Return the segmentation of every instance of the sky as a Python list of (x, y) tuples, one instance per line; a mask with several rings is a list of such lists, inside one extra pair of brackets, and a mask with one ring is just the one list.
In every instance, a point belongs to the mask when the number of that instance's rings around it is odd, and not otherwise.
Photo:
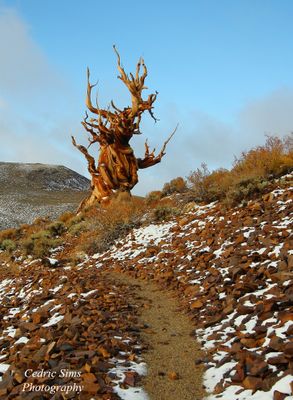
[[(167, 147), (167, 153), (160, 164), (139, 172), (140, 181), (132, 192), (142, 194), (161, 188), (164, 183), (178, 176), (186, 177), (205, 161), (211, 170), (221, 167), (229, 168), (234, 160), (242, 152), (265, 142), (265, 134), (283, 136), (293, 131), (293, 2), (288, 0), (184, 0), (173, 2), (168, 0), (140, 2), (135, 1), (65, 0), (0, 0), (0, 161), (23, 162), (37, 162), (64, 165), (88, 177), (86, 159), (71, 145), (71, 134), (80, 143), (87, 143), (87, 135), (80, 123), (85, 114), (86, 68), (90, 68), (92, 81), (98, 81), (99, 106), (106, 108), (112, 99), (120, 108), (130, 104), (129, 92), (118, 79), (117, 62), (112, 45), (117, 45), (125, 72), (134, 71), (138, 58), (142, 55), (148, 68), (146, 97), (149, 93), (159, 92), (153, 111), (159, 120), (156, 124), (147, 114), (144, 118), (141, 129), (143, 134), (132, 139), (131, 143), (138, 158), (143, 156), (145, 138), (157, 151), (179, 122), (179, 128)], [(92, 155), (98, 157), (98, 147), (91, 146)]]

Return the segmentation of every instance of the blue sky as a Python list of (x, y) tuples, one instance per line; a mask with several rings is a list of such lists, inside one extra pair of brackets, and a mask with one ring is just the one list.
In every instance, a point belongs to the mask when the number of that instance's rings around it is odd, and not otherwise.
[(241, 151), (264, 142), (266, 134), (277, 134), (281, 136), (293, 131), (293, 2), (284, 0), (224, 0), (186, 1), (176, 2), (151, 0), (145, 3), (130, 1), (105, 3), (101, 1), (37, 0), (0, 1), (0, 53), (3, 57), (0, 64), (0, 132), (1, 138), (0, 161), (41, 162), (63, 164), (86, 175), (86, 164), (81, 155), (71, 146), (70, 135), (74, 134), (79, 142), (86, 141), (86, 136), (80, 124), (85, 109), (84, 102), (87, 65), (91, 70), (92, 80), (98, 80), (100, 105), (106, 106), (112, 98), (122, 107), (129, 103), (128, 92), (117, 78), (116, 59), (111, 45), (116, 44), (121, 55), (123, 65), (127, 71), (134, 70), (139, 55), (144, 57), (149, 73), (146, 83), (151, 92), (158, 91), (159, 95), (155, 105), (155, 113), (160, 120), (156, 125), (146, 115), (143, 125), (143, 136), (132, 142), (138, 156), (143, 155), (143, 144), (146, 137), (157, 150), (179, 121), (179, 128), (161, 164), (142, 172), (135, 192), (142, 193), (159, 188), (163, 183), (178, 175), (185, 176), (204, 161), (212, 168), (229, 167), (235, 155), (239, 155)]

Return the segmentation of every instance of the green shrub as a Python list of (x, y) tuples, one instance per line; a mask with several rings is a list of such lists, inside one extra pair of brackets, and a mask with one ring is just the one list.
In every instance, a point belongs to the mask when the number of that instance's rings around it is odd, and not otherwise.
[(26, 254), (32, 255), (37, 258), (43, 257), (49, 255), (51, 249), (58, 246), (62, 243), (61, 239), (52, 238), (51, 234), (49, 230), (44, 230), (38, 232), (31, 235), (27, 239), (22, 242), (22, 246)]
[(13, 252), (16, 248), (16, 244), (13, 240), (9, 239), (4, 239), (6, 240), (3, 240), (0, 246), (1, 249), (5, 251), (8, 251), (9, 253)]
[(67, 221), (67, 225), (69, 228), (76, 224), (80, 223), (80, 222), (84, 221), (85, 218), (84, 217), (82, 213), (78, 213), (80, 214), (75, 215)]
[(68, 228), (68, 233), (73, 236), (78, 236), (83, 232), (85, 232), (88, 228), (88, 223), (85, 221), (81, 221), (81, 222), (71, 225), (69, 229)]
[(226, 193), (225, 200), (225, 204), (228, 206), (232, 206), (244, 200), (250, 199), (254, 194), (262, 193), (269, 184), (268, 180), (256, 179), (247, 179), (249, 180), (242, 181), (235, 185), (230, 188)]
[(50, 233), (50, 235), (54, 237), (62, 235), (67, 229), (64, 223), (60, 221), (56, 221), (52, 223), (51, 223), (47, 228)]
[(162, 221), (167, 220), (173, 216), (179, 214), (179, 210), (177, 208), (173, 207), (166, 206), (162, 205), (164, 206), (159, 206), (154, 209), (153, 213), (153, 217), (155, 221)]

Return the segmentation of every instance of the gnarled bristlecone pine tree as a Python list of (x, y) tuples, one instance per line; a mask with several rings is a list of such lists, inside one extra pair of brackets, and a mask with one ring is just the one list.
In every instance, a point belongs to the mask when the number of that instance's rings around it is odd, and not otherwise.
[[(165, 153), (167, 144), (176, 131), (177, 126), (174, 131), (164, 143), (162, 149), (157, 156), (155, 150), (151, 151), (150, 150), (146, 140), (145, 145), (145, 153), (144, 158), (136, 158), (132, 149), (129, 143), (133, 135), (140, 134), (140, 124), (142, 115), (145, 111), (149, 112), (152, 118), (156, 121), (152, 109), (158, 93), (150, 94), (145, 101), (142, 97), (142, 91), (147, 88), (144, 84), (147, 73), (147, 69), (142, 58), (137, 63), (135, 76), (131, 73), (127, 75), (121, 65), (120, 56), (115, 46), (113, 46), (118, 60), (119, 79), (125, 84), (130, 92), (132, 104), (120, 111), (111, 100), (111, 106), (106, 110), (99, 108), (97, 101), (95, 107), (91, 100), (91, 92), (94, 86), (90, 82), (90, 77), (89, 68), (87, 71), (87, 88), (86, 105), (88, 109), (95, 116), (89, 119), (87, 111), (82, 124), (86, 130), (90, 134), (89, 141), (89, 145), (87, 148), (82, 145), (77, 144), (74, 137), (72, 137), (72, 143), (76, 147), (83, 153), (87, 160), (88, 164), (88, 169), (91, 175), (91, 194), (81, 204), (79, 209), (97, 202), (101, 203), (109, 201), (115, 194), (123, 192), (129, 194), (138, 181), (138, 169), (148, 168), (160, 162)], [(88, 149), (93, 143), (98, 143), (100, 147), (97, 165), (94, 157), (89, 154)]]

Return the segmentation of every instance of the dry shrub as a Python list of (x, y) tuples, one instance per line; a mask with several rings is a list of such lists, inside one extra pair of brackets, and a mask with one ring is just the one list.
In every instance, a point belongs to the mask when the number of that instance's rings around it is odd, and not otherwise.
[(156, 222), (166, 221), (167, 220), (176, 215), (179, 215), (180, 212), (178, 208), (164, 205), (158, 205), (153, 211), (153, 217)]
[(181, 177), (176, 177), (178, 178), (173, 179), (169, 182), (164, 185), (162, 190), (162, 194), (163, 196), (167, 196), (174, 193), (182, 193), (186, 191), (187, 189), (187, 185), (185, 180)]
[(43, 230), (38, 232), (31, 235), (26, 239), (22, 241), (22, 247), (27, 255), (31, 255), (37, 258), (43, 257), (49, 255), (51, 249), (58, 246), (62, 243), (62, 239), (57, 239), (52, 237), (52, 233), (48, 230)]
[(268, 136), (265, 145), (256, 147), (247, 152), (243, 152), (239, 158), (235, 160), (233, 168), (231, 172), (233, 175), (235, 180), (239, 182), (243, 180), (267, 178), (271, 176), (278, 177), (292, 169), (293, 165), (292, 136), (288, 136), (283, 139), (275, 136)]
[(146, 198), (146, 202), (149, 204), (151, 204), (159, 201), (162, 197), (162, 191), (158, 191), (158, 190), (156, 191), (152, 191), (147, 194)]
[[(114, 242), (117, 239), (128, 234), (131, 229), (140, 225), (142, 216), (146, 210), (145, 202), (137, 198), (132, 198), (130, 201), (124, 201), (114, 200), (108, 205), (104, 207), (98, 206), (94, 206), (84, 211), (80, 216), (81, 219), (78, 224), (82, 224), (82, 232), (79, 232), (79, 250), (83, 251), (89, 254), (106, 251)], [(74, 229), (72, 225), (70, 230)]]
[(209, 202), (222, 198), (231, 183), (231, 179), (230, 172), (225, 169), (218, 169), (212, 172), (209, 171), (207, 166), (204, 162), (200, 167), (189, 175), (188, 180), (196, 201), (200, 201)]
[(75, 213), (71, 212), (68, 212), (70, 211), (64, 213), (57, 219), (60, 221), (64, 223), (65, 224), (67, 224), (75, 215)]
[(191, 173), (188, 178), (189, 187), (196, 201), (208, 202), (218, 200), (223, 200), (226, 205), (230, 206), (265, 190), (269, 183), (269, 179), (278, 177), (292, 170), (293, 166), (293, 134), (282, 139), (275, 136), (268, 136), (266, 142), (263, 146), (258, 146), (246, 152), (242, 152), (241, 156), (234, 161), (234, 165), (230, 171), (225, 169), (218, 169), (212, 172), (209, 171), (206, 164), (202, 164), (200, 168)]
[(4, 240), (8, 240), (12, 239), (14, 240), (18, 238), (20, 234), (20, 230), (18, 229), (10, 228), (12, 229), (8, 229), (0, 231), (0, 243), (4, 241)]

